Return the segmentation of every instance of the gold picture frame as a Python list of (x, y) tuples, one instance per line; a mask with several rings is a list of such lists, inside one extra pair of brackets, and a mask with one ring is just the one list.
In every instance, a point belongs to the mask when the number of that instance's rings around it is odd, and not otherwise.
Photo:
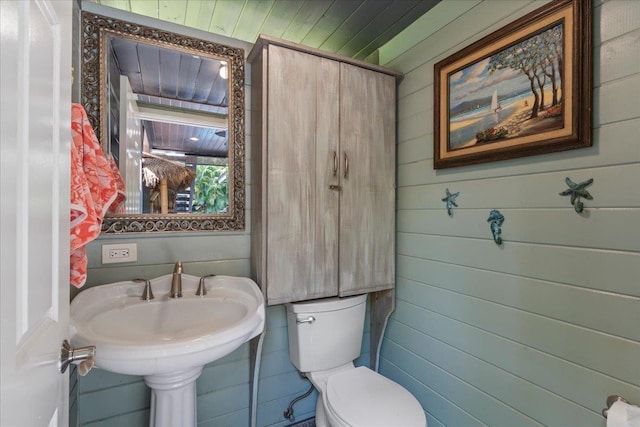
[(434, 69), (434, 169), (448, 168), (580, 148), (590, 147), (592, 143), (592, 9), (590, 1), (574, 0), (556, 0), (528, 14), (435, 64)]

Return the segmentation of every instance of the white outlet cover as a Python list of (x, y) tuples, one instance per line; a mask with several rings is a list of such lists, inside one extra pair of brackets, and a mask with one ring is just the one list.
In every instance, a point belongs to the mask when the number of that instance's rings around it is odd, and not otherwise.
[[(120, 243), (118, 244), (102, 244), (102, 264), (124, 263), (128, 263), (137, 261), (137, 243)], [(129, 252), (129, 257), (114, 258), (110, 258), (109, 255), (110, 250), (121, 250), (126, 248)]]

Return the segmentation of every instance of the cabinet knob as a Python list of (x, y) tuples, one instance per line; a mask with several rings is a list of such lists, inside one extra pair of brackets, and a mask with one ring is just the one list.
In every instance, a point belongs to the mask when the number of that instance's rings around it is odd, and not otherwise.
[(329, 185), (329, 189), (336, 191), (340, 191), (342, 190), (342, 186), (338, 185)]

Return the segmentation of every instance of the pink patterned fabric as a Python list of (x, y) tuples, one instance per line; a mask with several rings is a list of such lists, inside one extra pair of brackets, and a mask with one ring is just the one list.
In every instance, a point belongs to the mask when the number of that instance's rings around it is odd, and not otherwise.
[(82, 287), (86, 281), (87, 262), (85, 245), (99, 236), (103, 218), (106, 212), (121, 212), (124, 200), (124, 182), (112, 158), (107, 159), (88, 120), (85, 110), (80, 104), (72, 104), (72, 135), (71, 160), (71, 206), (70, 219), (71, 255), (70, 264), (71, 270), (70, 281), (73, 286)]
[(125, 183), (123, 178), (113, 157), (114, 156), (109, 155), (108, 158), (109, 166), (116, 181), (116, 186), (118, 193), (115, 200), (108, 208), (108, 213), (121, 214), (125, 214), (125, 203), (126, 196)]

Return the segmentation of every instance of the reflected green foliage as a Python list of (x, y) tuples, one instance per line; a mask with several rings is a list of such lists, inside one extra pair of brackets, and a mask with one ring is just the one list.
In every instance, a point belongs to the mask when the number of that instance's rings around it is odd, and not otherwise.
[(229, 204), (229, 196), (227, 176), (228, 176), (228, 166), (206, 165), (198, 165), (196, 168), (196, 175), (194, 189), (194, 199), (193, 208), (194, 212), (211, 214), (228, 212)]

